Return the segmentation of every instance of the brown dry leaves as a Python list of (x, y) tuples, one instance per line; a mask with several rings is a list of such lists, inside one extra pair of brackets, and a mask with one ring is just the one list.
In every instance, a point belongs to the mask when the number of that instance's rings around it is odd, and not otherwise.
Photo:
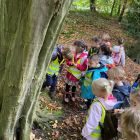
[[(116, 38), (121, 36), (127, 40), (133, 41), (133, 39), (127, 36), (126, 35), (119, 24), (113, 19), (109, 19), (107, 20), (102, 17), (98, 16), (99, 17), (93, 16), (93, 18), (90, 14), (89, 18), (91, 18), (91, 21), (87, 20), (87, 18), (83, 17), (78, 14), (70, 14), (68, 18), (69, 18), (71, 23), (67, 22), (66, 22), (62, 32), (63, 32), (59, 37), (59, 43), (68, 46), (75, 40), (78, 39), (83, 39), (87, 42), (90, 47), (92, 43), (91, 41), (91, 37), (95, 35), (99, 35), (103, 33), (104, 32), (108, 32), (112, 38), (112, 44), (116, 42)], [(50, 131), (46, 131), (48, 132), (48, 139), (51, 140), (81, 140), (81, 130), (84, 124), (85, 116), (86, 112), (82, 111), (79, 111), (80, 105), (80, 100), (77, 101), (75, 106), (71, 107), (72, 106), (63, 106), (60, 104), (55, 102), (51, 102), (46, 98), (48, 97), (40, 96), (39, 99), (43, 107), (47, 107), (49, 111), (50, 110), (56, 111), (57, 110), (63, 109), (65, 113), (64, 115), (64, 119), (61, 121), (54, 120), (50, 125), (52, 129)], [(126, 65), (125, 70), (127, 74), (127, 80), (131, 82), (132, 83), (140, 72), (140, 67), (139, 65), (134, 63), (131, 59), (127, 58), (126, 61)], [(64, 78), (65, 80), (65, 69), (60, 76), (58, 83), (57, 90), (57, 97), (61, 99), (62, 99), (63, 95), (63, 91), (65, 83)], [(40, 139), (35, 139), (35, 137), (33, 133), (31, 133), (31, 140), (38, 140)]]
[(46, 98), (48, 97), (42, 96), (41, 97), (40, 95), (39, 100), (41, 103), (42, 108), (46, 107), (49, 111), (50, 110), (55, 111), (53, 110), (57, 111), (55, 110), (61, 110), (62, 109), (62, 105), (61, 107), (57, 102), (51, 102)]

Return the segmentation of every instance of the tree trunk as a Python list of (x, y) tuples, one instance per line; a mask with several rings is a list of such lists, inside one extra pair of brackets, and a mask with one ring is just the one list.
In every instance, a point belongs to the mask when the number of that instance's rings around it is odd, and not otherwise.
[(121, 7), (121, 0), (119, 0), (118, 8), (117, 15), (120, 15)]
[(116, 3), (116, 0), (114, 0), (113, 3), (110, 15), (111, 17), (113, 15), (113, 11)]
[(119, 17), (118, 20), (120, 23), (122, 19), (123, 18), (124, 12), (126, 8), (127, 2), (127, 0), (124, 0), (123, 6)]
[(92, 11), (96, 11), (95, 2), (95, 0), (90, 0), (90, 10)]
[(72, 0), (14, 0), (0, 0), (0, 140), (28, 140), (32, 124), (33, 117), (33, 113), (35, 109), (35, 105), (38, 98), (39, 94), (45, 75), (45, 71), (47, 67), (50, 60), (52, 51), (55, 44), (61, 28), (63, 22)]

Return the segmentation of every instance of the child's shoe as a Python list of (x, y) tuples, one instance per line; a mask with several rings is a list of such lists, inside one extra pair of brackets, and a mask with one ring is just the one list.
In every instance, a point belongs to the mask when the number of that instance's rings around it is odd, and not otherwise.
[(68, 94), (66, 94), (64, 98), (64, 102), (68, 103), (70, 101), (69, 98), (70, 95)]
[(75, 93), (72, 93), (72, 95), (71, 99), (74, 103), (76, 99), (75, 98)]

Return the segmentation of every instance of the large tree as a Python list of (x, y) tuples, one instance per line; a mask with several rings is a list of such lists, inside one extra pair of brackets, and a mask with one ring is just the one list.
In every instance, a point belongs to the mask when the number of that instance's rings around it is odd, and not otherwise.
[(71, 0), (7, 0), (0, 0), (0, 140), (11, 140), (15, 139), (22, 140), (28, 140), (31, 127), (32, 123), (33, 113), (35, 109), (35, 106), (43, 80), (48, 63), (49, 63), (54, 44), (55, 44), (65, 17), (71, 3)]
[(95, 0), (90, 0), (90, 10), (92, 11), (96, 11), (95, 2)]
[(120, 23), (122, 19), (127, 5), (128, 0), (124, 0), (123, 3), (121, 11), (119, 16), (118, 20)]
[(138, 36), (136, 37), (140, 38), (140, 4), (139, 0), (136, 0), (131, 2), (129, 7), (126, 13), (126, 15), (124, 19), (124, 22), (127, 30), (135, 36)]
[(110, 16), (114, 15), (113, 14), (113, 12), (116, 2), (116, 0), (114, 0), (112, 6)]

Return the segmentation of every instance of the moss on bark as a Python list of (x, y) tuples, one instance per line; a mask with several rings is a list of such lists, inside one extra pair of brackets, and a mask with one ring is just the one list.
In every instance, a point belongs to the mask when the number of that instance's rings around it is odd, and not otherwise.
[[(50, 60), (52, 51), (55, 44), (65, 17), (71, 3), (71, 0), (24, 0), (26, 1), (16, 0), (13, 1), (9, 0), (0, 0), (0, 58), (0, 122), (0, 139), (5, 140), (13, 140), (14, 138), (22, 140), (28, 140), (33, 118), (33, 113), (35, 109), (35, 106), (43, 80), (47, 66)], [(16, 135), (17, 131), (20, 136)]]

